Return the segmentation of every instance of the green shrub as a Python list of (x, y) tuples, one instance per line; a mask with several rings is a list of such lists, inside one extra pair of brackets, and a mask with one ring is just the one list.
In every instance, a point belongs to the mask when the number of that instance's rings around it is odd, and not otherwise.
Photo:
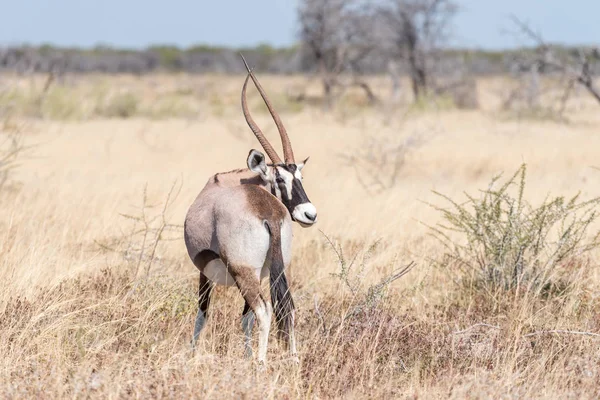
[[(482, 191), (479, 197), (467, 196), (466, 203), (460, 203), (444, 195), (436, 193), (451, 204), (449, 208), (434, 207), (442, 213), (444, 222), (432, 228), (434, 235), (444, 243), (447, 250), (440, 264), (444, 267), (458, 267), (460, 280), (471, 287), (493, 293), (500, 291), (527, 291), (548, 296), (566, 291), (574, 283), (573, 268), (581, 268), (585, 263), (584, 254), (599, 246), (599, 234), (590, 235), (591, 228), (598, 215), (599, 197), (586, 201), (579, 201), (579, 194), (569, 199), (562, 197), (548, 198), (536, 207), (524, 199), (526, 176), (526, 167), (524, 163), (510, 179), (497, 188), (500, 176), (493, 178), (488, 188)], [(450, 238), (458, 233), (460, 240)]]

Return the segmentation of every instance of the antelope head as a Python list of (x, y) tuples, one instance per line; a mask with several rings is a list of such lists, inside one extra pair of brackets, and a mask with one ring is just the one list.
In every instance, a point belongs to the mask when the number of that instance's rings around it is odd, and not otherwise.
[[(296, 162), (287, 132), (279, 116), (275, 111), (265, 92), (242, 56), (248, 74), (243, 85), (241, 99), (243, 113), (246, 121), (270, 159), (271, 163), (266, 163), (264, 154), (258, 150), (252, 149), (248, 155), (247, 164), (250, 170), (260, 175), (265, 185), (284, 205), (288, 210), (292, 219), (304, 227), (308, 227), (317, 222), (317, 210), (308, 198), (302, 184), (302, 170), (306, 164), (308, 158), (301, 162)], [(284, 160), (283, 162), (251, 116), (247, 105), (246, 90), (249, 79), (251, 79), (262, 97), (278, 129), (282, 142)]]

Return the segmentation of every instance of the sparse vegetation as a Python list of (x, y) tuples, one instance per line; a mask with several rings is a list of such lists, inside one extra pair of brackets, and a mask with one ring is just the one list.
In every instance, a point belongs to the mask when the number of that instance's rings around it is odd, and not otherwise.
[[(244, 167), (249, 148), (258, 146), (239, 112), (239, 90), (244, 77), (155, 75), (144, 77), (92, 75), (54, 82), (48, 90), (43, 109), (70, 103), (54, 100), (53, 93), (75, 101), (75, 112), (29, 113), (47, 77), (14, 78), (10, 102), (0, 95), (3, 134), (20, 126), (19, 146), (40, 143), (33, 158), (20, 158), (19, 168), (9, 171), (9, 180), (20, 184), (0, 192), (0, 397), (5, 398), (482, 398), (599, 398), (600, 369), (600, 249), (595, 246), (599, 221), (594, 220), (600, 181), (597, 169), (600, 147), (598, 106), (585, 94), (574, 94), (565, 112), (571, 122), (498, 119), (491, 110), (497, 110), (502, 100), (496, 88), (505, 87), (508, 77), (477, 80), (481, 110), (463, 111), (451, 107), (411, 106), (412, 99), (401, 100), (391, 112), (357, 102), (343, 121), (306, 102), (297, 110), (291, 103), (281, 116), (292, 133), (297, 159), (312, 156), (303, 172), (305, 189), (321, 215), (316, 229), (296, 228), (289, 280), (294, 294), (300, 365), (295, 368), (272, 336), (266, 372), (259, 375), (252, 361), (244, 360), (240, 318), (244, 303), (237, 288), (216, 288), (208, 321), (194, 355), (189, 347), (197, 305), (198, 273), (187, 256), (179, 227), (191, 202), (212, 172)], [(137, 101), (133, 118), (108, 118), (94, 110), (119, 93), (131, 93)], [(262, 84), (279, 104), (289, 86), (305, 84), (303, 76), (260, 76)], [(381, 100), (387, 98), (389, 79), (370, 76), (371, 86)], [(420, 221), (461, 231), (438, 229), (449, 237), (445, 247)], [(255, 113), (267, 136), (277, 134), (268, 114)], [(528, 166), (517, 173), (486, 183), (498, 171), (513, 171), (525, 160)], [(442, 213), (423, 203), (441, 204), (433, 189), (451, 201)], [(177, 111), (159, 112), (158, 104), (173, 100)], [(320, 81), (306, 87), (307, 97), (320, 92)], [(412, 260), (416, 265), (400, 279), (395, 279)], [(252, 90), (249, 102), (257, 108), (258, 95)], [(187, 121), (187, 110), (202, 117)], [(356, 165), (366, 189), (360, 188)], [(175, 179), (180, 185), (167, 196)]]
[[(414, 265), (414, 261), (401, 268), (396, 269), (390, 274), (384, 277), (375, 284), (368, 285), (365, 283), (367, 274), (369, 274), (368, 262), (372, 255), (377, 249), (380, 244), (380, 240), (376, 241), (369, 245), (358, 261), (359, 253), (356, 253), (350, 260), (345, 256), (343, 246), (339, 243), (335, 243), (328, 237), (324, 235), (328, 243), (335, 254), (339, 265), (339, 271), (331, 275), (338, 278), (350, 295), (352, 305), (347, 316), (353, 316), (359, 313), (369, 313), (374, 311), (384, 298), (391, 283), (399, 279), (411, 270)], [(339, 300), (343, 300), (342, 295)]]
[(23, 149), (23, 145), (20, 137), (18, 133), (12, 133), (7, 135), (0, 144), (0, 189), (5, 185), (9, 178), (11, 173), (15, 169), (18, 158)]
[(479, 109), (479, 100), (476, 80), (471, 78), (472, 79), (465, 79), (459, 82), (453, 83), (443, 88), (438, 89), (438, 95), (446, 95), (451, 99), (454, 106), (459, 109), (470, 110)]
[(166, 197), (165, 201), (161, 204), (149, 204), (147, 186), (143, 188), (142, 204), (135, 214), (120, 213), (121, 216), (130, 222), (126, 232), (107, 241), (97, 242), (101, 249), (113, 252), (121, 255), (124, 262), (135, 267), (135, 277), (140, 277), (142, 272), (147, 279), (150, 275), (153, 264), (163, 261), (157, 252), (160, 244), (166, 241), (180, 240), (183, 226), (168, 222), (167, 212), (181, 189), (175, 181)]
[(138, 109), (138, 105), (139, 101), (133, 93), (122, 93), (109, 97), (104, 104), (100, 104), (96, 109), (96, 114), (103, 117), (114, 118), (126, 118), (134, 116)]
[(425, 132), (413, 132), (405, 137), (387, 134), (380, 132), (367, 136), (360, 145), (353, 150), (342, 154), (341, 157), (346, 165), (354, 169), (356, 173), (357, 183), (363, 187), (369, 194), (381, 193), (391, 189), (401, 181), (403, 170), (415, 152), (436, 134), (434, 127)]
[(23, 134), (23, 124), (12, 119), (9, 113), (4, 113), (0, 108), (0, 117), (2, 120), (0, 124), (0, 192), (10, 180), (11, 176), (19, 164), (29, 147), (25, 144)]
[(467, 202), (459, 202), (441, 194), (436, 193), (451, 204), (449, 208), (434, 207), (443, 215), (443, 221), (431, 229), (447, 250), (440, 263), (443, 268), (459, 269), (461, 282), (465, 287), (488, 294), (491, 300), (504, 296), (509, 292), (525, 292), (534, 298), (561, 295), (581, 284), (589, 266), (588, 253), (600, 246), (600, 233), (591, 233), (600, 211), (600, 198), (582, 201), (579, 194), (570, 198), (548, 196), (539, 206), (534, 206), (527, 201), (525, 193), (527, 165), (522, 165), (513, 176), (501, 184), (497, 175), (479, 196), (467, 195)]

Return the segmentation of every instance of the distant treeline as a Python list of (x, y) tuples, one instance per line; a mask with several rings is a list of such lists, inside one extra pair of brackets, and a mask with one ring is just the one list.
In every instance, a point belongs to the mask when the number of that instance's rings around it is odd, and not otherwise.
[[(174, 46), (154, 46), (141, 50), (118, 49), (107, 46), (98, 46), (92, 49), (62, 48), (49, 45), (40, 46), (22, 46), (0, 47), (0, 71), (13, 71), (21, 74), (32, 73), (122, 73), (143, 74), (157, 72), (222, 73), (244, 73), (244, 68), (238, 56), (241, 51), (254, 69), (259, 72), (277, 74), (310, 73), (316, 71), (316, 66), (300, 45), (287, 48), (274, 48), (268, 45), (262, 45), (252, 48), (237, 49), (202, 45), (184, 49)], [(466, 50), (447, 50), (440, 53), (438, 67), (443, 71), (446, 67), (450, 73), (458, 64), (472, 75), (492, 75), (510, 72), (515, 66), (514, 60), (525, 51), (533, 51), (532, 49), (502, 51)], [(387, 72), (389, 60), (383, 57), (373, 56), (361, 62), (360, 71), (365, 74), (378, 74)], [(562, 48), (564, 52), (576, 51), (576, 49)]]

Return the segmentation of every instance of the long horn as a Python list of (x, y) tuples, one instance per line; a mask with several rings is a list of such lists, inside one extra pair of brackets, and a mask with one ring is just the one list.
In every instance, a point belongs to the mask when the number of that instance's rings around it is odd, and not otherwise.
[(246, 97), (246, 89), (250, 74), (246, 78), (243, 86), (241, 98), (242, 108), (244, 116), (250, 128), (254, 133), (263, 148), (271, 160), (275, 164), (281, 164), (282, 162), (275, 150), (264, 135), (258, 126), (252, 118), (248, 109)]
[(292, 148), (291, 143), (286, 130), (279, 116), (275, 111), (266, 94), (262, 87), (252, 72), (241, 52), (240, 55), (249, 74), (266, 105), (277, 127), (281, 137), (284, 155), (285, 162), (288, 164), (295, 163), (295, 160)]

